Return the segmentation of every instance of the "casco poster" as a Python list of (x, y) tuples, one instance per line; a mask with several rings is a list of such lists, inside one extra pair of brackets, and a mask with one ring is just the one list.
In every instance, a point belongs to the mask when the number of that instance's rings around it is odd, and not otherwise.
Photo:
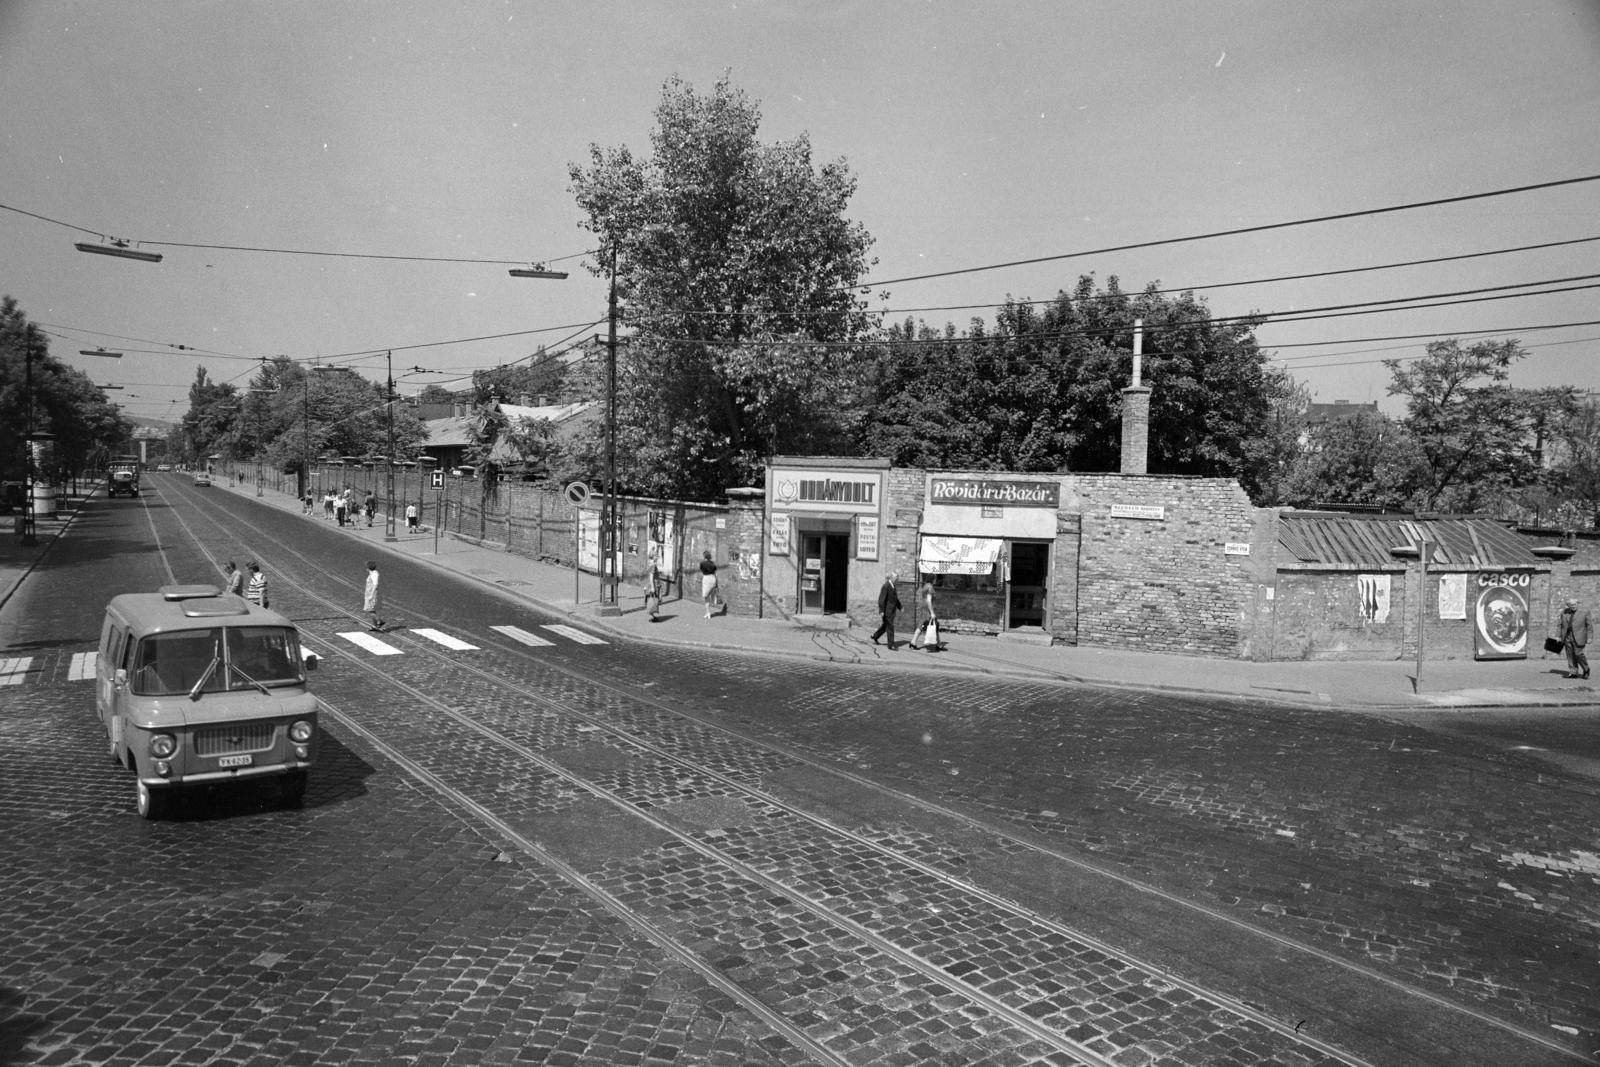
[(1532, 578), (1532, 572), (1480, 572), (1477, 576), (1478, 592), (1474, 614), (1475, 644), (1475, 658), (1481, 660), (1527, 658), (1528, 594)]

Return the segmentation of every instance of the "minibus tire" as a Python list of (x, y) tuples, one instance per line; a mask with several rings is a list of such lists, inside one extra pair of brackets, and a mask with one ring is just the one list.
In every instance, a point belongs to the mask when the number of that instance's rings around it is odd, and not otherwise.
[(136, 788), (136, 810), (141, 817), (150, 821), (158, 820), (164, 817), (168, 808), (168, 798), (163, 790), (153, 789), (140, 780)]
[(289, 808), (299, 808), (303, 805), (308, 779), (308, 773), (303, 770), (286, 773), (281, 786), (281, 798), (285, 806)]

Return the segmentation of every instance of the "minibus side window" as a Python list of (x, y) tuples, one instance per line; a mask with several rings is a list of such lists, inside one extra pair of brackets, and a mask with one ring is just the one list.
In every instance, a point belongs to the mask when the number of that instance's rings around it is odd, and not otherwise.
[(223, 687), (223, 671), (220, 663), (206, 675), (214, 659), (220, 660), (222, 653), (221, 632), (215, 629), (157, 634), (145, 637), (138, 644), (135, 669), (132, 675), (132, 692), (141, 695), (187, 695), (202, 678), (207, 679), (202, 692), (220, 691)]

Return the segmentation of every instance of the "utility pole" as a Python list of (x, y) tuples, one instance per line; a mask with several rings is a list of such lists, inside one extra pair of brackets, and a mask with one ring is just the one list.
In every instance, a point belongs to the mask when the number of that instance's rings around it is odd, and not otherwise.
[(602, 550), (602, 593), (600, 611), (601, 616), (621, 615), (618, 597), (618, 571), (620, 562), (616, 534), (618, 519), (615, 476), (617, 387), (616, 383), (618, 302), (617, 297), (617, 244), (614, 235), (611, 240), (610, 275), (608, 310), (605, 446), (605, 505), (602, 511), (602, 529), (599, 542)]
[(393, 542), (397, 540), (396, 527), (394, 470), (395, 456), (394, 417), (393, 407), (394, 401), (394, 382), (392, 370), (392, 351), (386, 351), (386, 409), (388, 448), (387, 464), (387, 504), (385, 510), (386, 516), (384, 542)]

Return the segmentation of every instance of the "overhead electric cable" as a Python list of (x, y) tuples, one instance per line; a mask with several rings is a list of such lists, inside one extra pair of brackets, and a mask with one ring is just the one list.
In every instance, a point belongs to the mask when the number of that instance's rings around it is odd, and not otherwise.
[(1338, 213), (1313, 217), (1148, 241), (925, 274), (858, 283), (850, 289), (869, 289), (915, 281), (920, 281), (1091, 256), (1270, 231), (1355, 218), (1399, 212), (1560, 187), (1600, 180), (1599, 174), (1463, 195)]
[[(1599, 241), (1600, 235), (1582, 238), (1415, 260), (1227, 282), (1193, 284), (1133, 292), (1093, 293), (1083, 296), (1067, 293), (1075, 301), (1092, 300), (1125, 299), (1142, 295), (1165, 295), (1320, 278), (1450, 262)], [(1045, 306), (1055, 303), (1059, 296), (1045, 299), (978, 304), (919, 307), (869, 310), (872, 315), (910, 314), (934, 311), (962, 311), (983, 310), (1012, 306)], [(755, 316), (759, 312), (692, 312), (688, 314)], [(834, 314), (830, 312), (798, 312), (793, 315)]]
[[(427, 262), (472, 263), (490, 265), (521, 265), (531, 262), (526, 257), (515, 259), (495, 259), (359, 253), (167, 241), (146, 241), (135, 242), (150, 246), (267, 253), (293, 255)], [(5, 204), (0, 204), (0, 210), (7, 210), (69, 229), (107, 239), (108, 235), (94, 230)], [(591, 249), (558, 257), (536, 260), (546, 265), (597, 254), (600, 249)]]

